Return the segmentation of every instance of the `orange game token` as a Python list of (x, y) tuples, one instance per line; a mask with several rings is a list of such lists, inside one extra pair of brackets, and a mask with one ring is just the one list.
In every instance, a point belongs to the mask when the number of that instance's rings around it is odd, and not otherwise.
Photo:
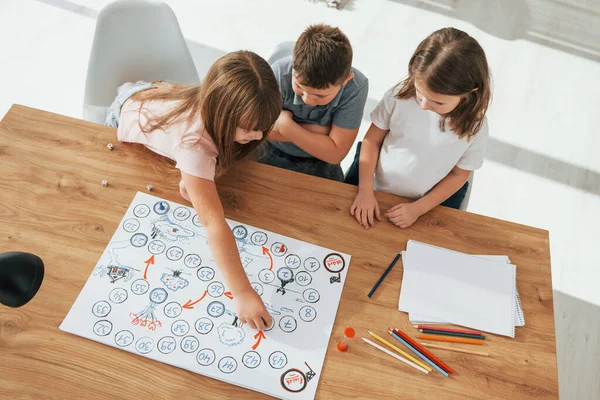
[(355, 335), (355, 330), (353, 328), (349, 327), (345, 329), (344, 332), (345, 337), (350, 339), (354, 337)]
[(341, 352), (346, 352), (348, 350), (348, 346), (346, 342), (344, 341), (342, 341), (337, 344), (337, 349)]

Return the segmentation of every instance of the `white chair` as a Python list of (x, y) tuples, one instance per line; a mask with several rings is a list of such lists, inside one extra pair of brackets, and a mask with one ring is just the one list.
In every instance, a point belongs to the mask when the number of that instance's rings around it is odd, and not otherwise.
[(468, 205), (472, 188), (474, 177), (474, 171), (471, 171), (468, 180), (469, 185), (468, 186), (467, 191), (463, 200), (460, 205), (459, 209), (462, 210), (466, 210)]
[(103, 123), (106, 115), (106, 111), (116, 96), (118, 87), (125, 82), (165, 80), (182, 84), (196, 84), (200, 82), (198, 74), (175, 15), (171, 8), (161, 1), (141, 0), (120, 0), (109, 4), (100, 11), (97, 20), (93, 44), (88, 66), (83, 109), (83, 118), (89, 121)]
[(272, 65), (277, 61), (285, 57), (292, 55), (295, 44), (295, 42), (291, 41), (285, 41), (287, 42), (282, 42), (278, 44), (268, 58), (266, 59), (269, 64)]

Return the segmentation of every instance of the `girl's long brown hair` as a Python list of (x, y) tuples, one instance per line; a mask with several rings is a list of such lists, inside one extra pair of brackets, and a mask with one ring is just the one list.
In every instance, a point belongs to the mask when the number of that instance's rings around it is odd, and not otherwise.
[(447, 121), (453, 131), (461, 138), (465, 137), (470, 138), (481, 129), (491, 97), (490, 73), (485, 53), (477, 41), (466, 33), (454, 28), (444, 28), (434, 32), (421, 42), (412, 56), (408, 64), (409, 75), (398, 86), (399, 90), (395, 97), (399, 99), (408, 99), (416, 96), (415, 79), (423, 83), (431, 91), (438, 94), (463, 97), (457, 107), (449, 113), (441, 116), (440, 121), (440, 129), (444, 132)]
[[(210, 68), (203, 82), (199, 85), (187, 86), (174, 84), (164, 85), (156, 81), (152, 88), (134, 94), (131, 98), (141, 102), (140, 114), (143, 110), (143, 102), (153, 100), (174, 101), (174, 108), (162, 115), (148, 115), (146, 126), (140, 126), (141, 131), (148, 134), (157, 129), (165, 130), (172, 124), (180, 122), (190, 122), (200, 119), (206, 132), (214, 142), (218, 151), (216, 176), (222, 175), (233, 163), (244, 158), (264, 140), (276, 121), (282, 108), (282, 101), (277, 82), (270, 66), (263, 58), (250, 51), (236, 51), (228, 54), (218, 59)], [(235, 142), (236, 127), (251, 130), (259, 130), (263, 132), (263, 138), (243, 145)]]

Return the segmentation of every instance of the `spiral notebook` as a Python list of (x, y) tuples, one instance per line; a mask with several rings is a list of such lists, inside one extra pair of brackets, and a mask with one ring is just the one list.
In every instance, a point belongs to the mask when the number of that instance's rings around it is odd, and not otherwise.
[(399, 304), (399, 310), (435, 320), (439, 320), (487, 332), (513, 337), (515, 332), (515, 316), (517, 308), (516, 281), (516, 266), (505, 262), (478, 257), (410, 240), (403, 258), (404, 273)]
[[(521, 327), (525, 325), (525, 319), (523, 310), (517, 287), (515, 289), (516, 300), (515, 303), (516, 307), (515, 314), (515, 327)], [(449, 322), (435, 319), (428, 318), (423, 316), (412, 313), (409, 314), (409, 319), (412, 324), (450, 324)], [(501, 261), (510, 264), (510, 260), (508, 256), (498, 255), (476, 255), (476, 257), (479, 257), (494, 261)]]

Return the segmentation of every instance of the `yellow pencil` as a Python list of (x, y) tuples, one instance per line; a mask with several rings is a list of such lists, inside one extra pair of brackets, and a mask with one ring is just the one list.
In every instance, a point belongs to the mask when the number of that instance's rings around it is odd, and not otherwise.
[(397, 347), (391, 343), (382, 338), (376, 334), (370, 331), (368, 331), (369, 334), (381, 342), (385, 344), (410, 360), (424, 369), (425, 369), (429, 372), (433, 371), (430, 367), (413, 357)]
[(449, 342), (482, 345), (484, 340), (471, 339), (465, 338), (451, 337), (441, 336), (436, 335), (422, 334), (423, 335), (418, 335), (418, 339)]
[(360, 338), (365, 342), (381, 351), (382, 351), (388, 354), (406, 364), (426, 374), (430, 373), (426, 370), (408, 360), (377, 344), (365, 338)]

